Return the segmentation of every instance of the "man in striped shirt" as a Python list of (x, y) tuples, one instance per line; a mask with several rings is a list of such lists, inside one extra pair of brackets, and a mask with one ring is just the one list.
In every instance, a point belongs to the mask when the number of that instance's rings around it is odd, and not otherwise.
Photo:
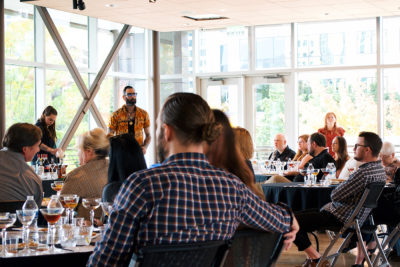
[(255, 228), (285, 233), (285, 247), (290, 247), (298, 230), (298, 224), (288, 207), (268, 203), (261, 200), (235, 176), (221, 169), (211, 166), (203, 153), (203, 143), (212, 141), (219, 135), (220, 127), (215, 121), (213, 114), (207, 103), (198, 95), (187, 93), (176, 93), (166, 100), (157, 121), (158, 154), (163, 162), (162, 166), (133, 173), (124, 183), (115, 201), (109, 220), (110, 222), (101, 241), (97, 243), (95, 249), (88, 262), (88, 266), (118, 266), (126, 264), (138, 247), (156, 244), (184, 243), (213, 240), (231, 239), (240, 222)]
[[(382, 142), (379, 136), (371, 132), (361, 132), (354, 147), (354, 159), (363, 163), (356, 172), (351, 175), (348, 180), (344, 182), (332, 191), (331, 196), (332, 201), (324, 206), (320, 211), (316, 210), (307, 210), (296, 214), (300, 227), (299, 231), (294, 242), (300, 251), (304, 251), (307, 255), (307, 259), (302, 266), (316, 266), (321, 256), (312, 245), (306, 233), (322, 229), (328, 229), (333, 226), (337, 226), (342, 227), (350, 217), (360, 199), (368, 184), (374, 182), (385, 182), (386, 178), (385, 172), (378, 158), (382, 146)], [(358, 218), (361, 225), (363, 223), (371, 211), (371, 209), (362, 208)], [(322, 263), (322, 266), (329, 266), (327, 261)]]

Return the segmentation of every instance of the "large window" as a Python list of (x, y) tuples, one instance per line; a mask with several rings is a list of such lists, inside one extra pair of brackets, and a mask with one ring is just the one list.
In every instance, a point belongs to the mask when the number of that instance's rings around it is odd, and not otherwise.
[(391, 18), (383, 18), (382, 22), (383, 24), (383, 32), (382, 36), (383, 42), (383, 63), (388, 64), (400, 64), (400, 17), (393, 17)]
[(384, 128), (384, 133), (385, 139), (388, 139), (395, 144), (398, 145), (400, 144), (400, 122), (399, 118), (400, 110), (400, 67), (395, 69), (386, 69), (383, 71), (384, 77), (384, 98), (383, 102)]
[(299, 134), (311, 134), (324, 126), (324, 117), (327, 112), (334, 112), (337, 117), (337, 124), (346, 130), (345, 137), (349, 138), (348, 143), (352, 144), (360, 131), (370, 131), (377, 132), (377, 95), (376, 70), (355, 70), (353, 71), (345, 71), (300, 73), (298, 82), (299, 92)]
[(291, 35), (290, 24), (285, 25), (263, 26), (259, 26), (255, 28), (256, 54), (256, 69), (277, 68), (286, 67), (290, 67), (291, 41)]
[(369, 19), (367, 20), (343, 21), (312, 23), (302, 23), (298, 25), (297, 56), (298, 66), (315, 66), (338, 65), (359, 65), (376, 64), (376, 19)]
[(179, 74), (191, 74), (193, 71), (193, 53), (192, 49), (193, 39), (193, 32), (168, 32), (166, 33), (160, 33), (160, 71), (162, 75)]
[(207, 30), (199, 32), (199, 39), (198, 50), (199, 48), (198, 68), (199, 72), (207, 73), (218, 72), (225, 72), (232, 71), (247, 70), (249, 65), (248, 62), (248, 27), (233, 27), (228, 29), (216, 30)]

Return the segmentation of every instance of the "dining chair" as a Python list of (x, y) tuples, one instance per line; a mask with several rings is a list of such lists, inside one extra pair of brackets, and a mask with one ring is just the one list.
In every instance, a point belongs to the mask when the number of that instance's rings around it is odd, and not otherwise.
[[(350, 241), (352, 236), (356, 233), (358, 242), (362, 245), (362, 251), (369, 267), (373, 266), (372, 262), (369, 257), (368, 253), (363, 240), (362, 234), (373, 234), (375, 239), (379, 242), (377, 242), (377, 247), (379, 252), (383, 253), (383, 250), (376, 233), (376, 227), (372, 220), (372, 225), (363, 224), (362, 228), (359, 222), (358, 216), (363, 208), (367, 208), (372, 209), (377, 207), (378, 200), (386, 183), (382, 182), (375, 182), (368, 184), (360, 200), (357, 205), (354, 209), (350, 217), (344, 225), (343, 227), (335, 229), (328, 229), (337, 233), (332, 239), (330, 243), (321, 258), (317, 266), (317, 267), (326, 260), (331, 260), (330, 266), (334, 266), (335, 263), (342, 252), (344, 248), (346, 248)], [(341, 236), (345, 236), (344, 240), (338, 249), (335, 253), (329, 254), (335, 244)]]
[(152, 266), (164, 267), (222, 267), (228, 250), (231, 244), (231, 240), (224, 240), (220, 241), (212, 241), (188, 243), (157, 245), (143, 247), (138, 250), (135, 267), (154, 267)]
[(227, 255), (224, 265), (224, 267), (265, 267), (274, 266), (281, 252), (283, 245), (283, 234), (280, 233), (269, 232), (247, 228), (241, 230), (237, 230), (233, 238), (231, 247)]

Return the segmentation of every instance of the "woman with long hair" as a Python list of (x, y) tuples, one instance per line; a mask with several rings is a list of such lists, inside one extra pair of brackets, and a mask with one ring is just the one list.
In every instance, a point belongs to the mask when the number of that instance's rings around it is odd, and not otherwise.
[(305, 134), (304, 135), (300, 135), (298, 138), (298, 150), (294, 158), (293, 157), (293, 161), (301, 161), (308, 153), (308, 148), (307, 143), (309, 136), (310, 135)]
[[(47, 106), (42, 113), (41, 117), (37, 121), (35, 125), (41, 129), (42, 133), (42, 137), (40, 147), (39, 145), (40, 150), (37, 154), (42, 154), (46, 154), (50, 163), (53, 158), (55, 161), (56, 156), (55, 156), (58, 150), (56, 146), (57, 137), (56, 134), (56, 121), (58, 113), (55, 108), (51, 106)], [(32, 164), (35, 164), (37, 159), (37, 155), (32, 159)]]
[(252, 164), (250, 160), (253, 156), (254, 150), (253, 142), (250, 134), (247, 130), (247, 129), (239, 127), (238, 127), (233, 128), (233, 129), (237, 145), (238, 145), (239, 151), (241, 153), (244, 158), (246, 163), (251, 170), (254, 175), (254, 170), (252, 166)]
[(214, 109), (213, 111), (216, 122), (222, 126), (222, 131), (220, 135), (216, 140), (205, 147), (206, 155), (210, 163), (215, 166), (226, 170), (240, 178), (243, 182), (248, 187), (257, 195), (264, 200), (266, 198), (260, 188), (256, 186), (254, 175), (246, 163), (244, 158), (240, 152), (235, 140), (235, 136), (227, 116), (222, 111)]
[(337, 136), (343, 136), (345, 132), (346, 131), (342, 128), (337, 126), (337, 118), (334, 112), (328, 112), (325, 116), (325, 126), (322, 128), (318, 129), (318, 132), (324, 135), (326, 139), (326, 144), (329, 150), (329, 152), (332, 156), (332, 157), (336, 156), (332, 150), (332, 143), (333, 139)]
[(334, 158), (336, 162), (336, 177), (340, 177), (339, 176), (344, 167), (346, 163), (350, 158), (348, 154), (347, 147), (347, 143), (345, 138), (340, 136), (337, 136), (333, 139), (332, 144), (332, 151), (335, 153)]

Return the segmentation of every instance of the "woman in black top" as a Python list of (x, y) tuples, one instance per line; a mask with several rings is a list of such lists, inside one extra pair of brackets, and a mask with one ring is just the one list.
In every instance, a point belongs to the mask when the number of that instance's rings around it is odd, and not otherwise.
[[(56, 142), (57, 138), (56, 135), (55, 124), (57, 116), (57, 112), (55, 108), (51, 106), (47, 106), (44, 110), (41, 116), (37, 121), (35, 125), (39, 127), (42, 132), (42, 137), (40, 146), (40, 150), (37, 154), (46, 154), (50, 163), (52, 158), (55, 160), (56, 159), (55, 155), (58, 150), (56, 146)], [(35, 164), (37, 159), (37, 155), (32, 159), (32, 164)]]

